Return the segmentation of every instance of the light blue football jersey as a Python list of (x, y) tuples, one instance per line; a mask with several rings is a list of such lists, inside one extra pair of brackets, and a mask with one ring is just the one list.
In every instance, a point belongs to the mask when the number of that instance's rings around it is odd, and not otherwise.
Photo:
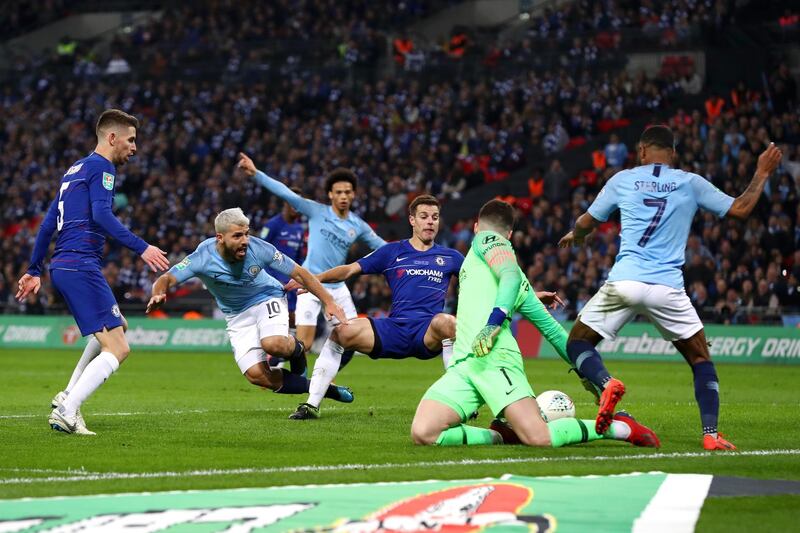
[[(257, 170), (254, 178), (260, 184), (274, 194), (290, 204), (293, 208), (308, 218), (309, 233), (307, 246), (308, 250), (303, 266), (315, 275), (345, 263), (349, 249), (356, 240), (361, 240), (373, 250), (387, 243), (375, 233), (366, 222), (350, 211), (344, 220), (335, 214), (332, 207), (299, 196), (284, 184)], [(325, 283), (328, 288), (341, 287), (345, 282)]]
[(243, 261), (231, 263), (224, 260), (216, 248), (216, 238), (209, 238), (202, 242), (194, 252), (168, 270), (181, 283), (193, 277), (200, 279), (215, 298), (220, 309), (228, 315), (238, 314), (255, 305), (273, 298), (284, 296), (283, 284), (267, 273), (267, 268), (289, 275), (297, 264), (277, 250), (273, 245), (255, 237), (249, 237), (247, 253)]
[(649, 164), (618, 172), (606, 184), (587, 212), (596, 220), (606, 221), (617, 208), (621, 212), (621, 246), (614, 265), (608, 277), (608, 281), (630, 280), (653, 284), (660, 284), (679, 289), (684, 287), (682, 269), (685, 259), (685, 249), (692, 221), (697, 209), (701, 207), (722, 217), (728, 212), (734, 200), (699, 175), (672, 168), (662, 164)]

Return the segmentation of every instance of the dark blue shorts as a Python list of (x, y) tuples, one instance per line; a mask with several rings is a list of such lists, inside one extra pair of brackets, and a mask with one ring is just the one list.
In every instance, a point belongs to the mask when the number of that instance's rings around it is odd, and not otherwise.
[(286, 293), (288, 308), (288, 312), (293, 312), (296, 310), (297, 296), (297, 291), (290, 291)]
[(105, 328), (109, 330), (123, 325), (123, 319), (114, 296), (102, 273), (98, 271), (74, 271), (57, 269), (51, 271), (52, 282), (56, 289), (61, 293), (83, 336), (89, 335), (101, 331)]
[(375, 337), (374, 347), (369, 357), (375, 359), (403, 359), (412, 357), (425, 360), (435, 358), (441, 353), (441, 349), (433, 353), (424, 345), (424, 337), (433, 317), (418, 319), (398, 319), (390, 317), (384, 318), (369, 318)]

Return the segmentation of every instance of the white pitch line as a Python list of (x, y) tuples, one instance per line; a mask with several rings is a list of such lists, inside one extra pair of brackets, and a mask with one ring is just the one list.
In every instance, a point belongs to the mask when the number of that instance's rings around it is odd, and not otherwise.
[(455, 461), (427, 461), (411, 463), (359, 464), (316, 465), (304, 465), (280, 467), (195, 470), (180, 472), (169, 471), (157, 472), (123, 472), (89, 473), (85, 475), (62, 477), (14, 478), (0, 479), (0, 485), (43, 483), (66, 483), (80, 481), (98, 481), (124, 479), (142, 479), (204, 477), (249, 474), (262, 474), (304, 472), (324, 472), (342, 470), (374, 470), (415, 468), (507, 464), (550, 463), (582, 461), (601, 462), (618, 462), (632, 460), (654, 460), (680, 458), (718, 458), (757, 456), (800, 455), (800, 449), (773, 449), (771, 450), (755, 450), (719, 453), (709, 452), (681, 452), (623, 455), (572, 456), (554, 457), (518, 457), (490, 459), (467, 459)]
[[(192, 414), (215, 413), (256, 412), (291, 412), (292, 407), (274, 407), (246, 409), (197, 409), (153, 411), (113, 412), (88, 413), (89, 417), (116, 417), (139, 416), (151, 416), (174, 415)], [(39, 413), (32, 413), (8, 415), (0, 415), (0, 419), (16, 419), (47, 418), (48, 412), (41, 412)], [(326, 406), (326, 411), (333, 411), (337, 410), (337, 406)]]

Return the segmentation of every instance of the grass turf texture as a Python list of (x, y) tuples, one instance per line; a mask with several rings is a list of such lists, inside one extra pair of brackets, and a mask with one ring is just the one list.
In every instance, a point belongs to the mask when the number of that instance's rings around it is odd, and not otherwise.
[[(89, 428), (99, 433), (96, 437), (67, 436), (48, 429), (49, 400), (65, 385), (79, 353), (7, 350), (0, 352), (0, 370), (5, 386), (0, 399), (0, 480), (16, 478), (49, 478), (35, 482), (0, 484), (1, 498), (322, 483), (478, 478), (506, 473), (536, 476), (605, 474), (652, 470), (800, 480), (800, 462), (797, 455), (732, 456), (723, 453), (707, 456), (701, 453), (698, 409), (694, 403), (691, 371), (681, 362), (609, 362), (610, 370), (627, 384), (628, 392), (620, 405), (657, 431), (664, 446), (658, 451), (634, 448), (624, 443), (601, 441), (554, 450), (496, 446), (454, 448), (414, 447), (409, 438), (409, 425), (420, 397), (441, 372), (441, 361), (373, 361), (357, 356), (336, 382), (353, 387), (356, 401), (348, 405), (325, 401), (319, 421), (291, 421), (286, 418), (305, 396), (280, 395), (256, 389), (240, 376), (230, 354), (137, 352), (83, 407)], [(717, 365), (722, 389), (721, 429), (743, 451), (798, 448), (796, 383), (800, 380), (800, 366)], [(701, 518), (699, 530), (739, 530), (741, 514), (761, 526), (788, 527), (800, 501), (798, 496), (708, 499)], [(595, 405), (561, 361), (527, 361), (527, 372), (535, 390), (560, 389), (575, 399), (579, 418), (594, 418)], [(70, 481), (58, 481), (73, 469), (101, 473), (177, 473), (169, 476)], [(187, 476), (184, 472), (213, 470), (264, 469), (239, 473)], [(278, 470), (287, 466), (352, 465), (347, 467), (293, 471)], [(680, 454), (689, 452), (700, 453), (698, 457), (647, 458), (655, 453)], [(492, 418), (485, 406), (476, 424), (486, 427)], [(452, 464), (463, 459), (473, 460), (473, 464)]]

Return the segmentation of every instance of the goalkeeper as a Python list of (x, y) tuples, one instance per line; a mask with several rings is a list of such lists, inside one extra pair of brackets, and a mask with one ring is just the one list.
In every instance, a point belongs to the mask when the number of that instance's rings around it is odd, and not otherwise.
[[(417, 409), (411, 428), (412, 439), (416, 444), (431, 445), (525, 444), (532, 446), (558, 447), (604, 438), (627, 441), (638, 446), (659, 447), (659, 441), (654, 432), (623, 412), (615, 415), (608, 430), (602, 435), (595, 432), (594, 421), (565, 418), (546, 423), (542, 418), (531, 387), (527, 380), (520, 351), (510, 329), (510, 320), (515, 310), (536, 324), (546, 339), (553, 344), (565, 360), (566, 332), (549, 314), (534, 293), (517, 263), (516, 256), (509, 240), (514, 222), (513, 208), (505, 202), (492, 199), (481, 208), (475, 230), (476, 234), (459, 273), (459, 295), (454, 353), (446, 373), (428, 389)], [(465, 425), (467, 416), (487, 403), (496, 419), (488, 429)], [(511, 426), (500, 421), (503, 416)]]

